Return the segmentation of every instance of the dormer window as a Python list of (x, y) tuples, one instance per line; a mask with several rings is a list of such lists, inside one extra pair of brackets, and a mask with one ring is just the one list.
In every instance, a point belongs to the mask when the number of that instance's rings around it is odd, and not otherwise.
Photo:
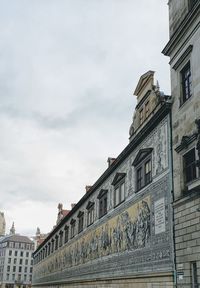
[(79, 220), (78, 221), (78, 233), (82, 232), (83, 231), (84, 217), (84, 212), (80, 211), (79, 210), (78, 216)]
[(67, 243), (69, 239), (69, 226), (65, 225), (64, 230), (65, 230), (64, 235), (64, 242)]
[(121, 203), (125, 200), (125, 179), (126, 173), (117, 173), (115, 176), (113, 181), (112, 184), (114, 187), (114, 207), (118, 206)]
[(150, 113), (149, 101), (148, 100), (145, 104), (145, 119), (148, 118), (148, 117)]
[(139, 116), (140, 126), (142, 124), (144, 119), (143, 120), (144, 116), (144, 114), (143, 107), (139, 112)]
[(94, 220), (94, 202), (89, 201), (87, 206), (86, 208), (88, 212), (87, 213), (87, 226), (88, 226), (92, 224), (93, 224)]
[(147, 148), (145, 149), (141, 149), (138, 153), (133, 163), (133, 166), (135, 166), (136, 176), (136, 191), (138, 191), (140, 190), (147, 185), (152, 181), (152, 158), (151, 156), (153, 148)]
[(76, 221), (77, 220), (73, 219), (70, 221), (71, 227), (71, 237), (72, 239), (75, 235), (75, 227)]
[(101, 190), (97, 198), (99, 199), (99, 218), (103, 217), (106, 213), (107, 215), (107, 194), (108, 190), (102, 189)]

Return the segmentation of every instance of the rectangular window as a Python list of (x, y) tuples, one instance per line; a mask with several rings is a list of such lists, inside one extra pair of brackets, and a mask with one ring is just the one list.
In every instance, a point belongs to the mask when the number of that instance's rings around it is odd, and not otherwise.
[(191, 262), (191, 276), (192, 288), (198, 288), (199, 285), (198, 284), (197, 267), (197, 266), (196, 262)]
[(58, 235), (56, 235), (55, 238), (55, 250), (59, 249), (58, 248)]
[(20, 263), (18, 264), (22, 265), (23, 259), (20, 259)]
[(84, 217), (84, 213), (82, 213), (79, 215), (78, 226), (78, 231), (79, 233), (83, 231)]
[(29, 252), (26, 252), (26, 257), (29, 257)]
[(64, 229), (65, 231), (64, 242), (67, 243), (69, 239), (69, 227), (67, 226), (66, 225)]
[(188, 152), (183, 156), (184, 160), (184, 172), (185, 182), (188, 183), (195, 179), (196, 179), (196, 163), (195, 152), (195, 148), (194, 148)]
[(59, 246), (60, 248), (63, 244), (63, 231), (59, 231), (61, 232), (59, 233), (60, 235)]
[(148, 160), (145, 164), (145, 185), (149, 184), (151, 181), (151, 160)]
[(143, 113), (144, 115), (143, 111), (144, 112), (142, 108), (139, 112), (139, 114), (140, 126), (142, 124), (144, 119), (143, 120), (144, 116)]
[(189, 61), (181, 71), (182, 88), (182, 103), (186, 102), (192, 95), (192, 83), (191, 72), (190, 63)]
[(145, 118), (148, 118), (149, 114), (150, 114), (149, 105), (149, 101), (145, 103)]
[(13, 266), (13, 272), (16, 272), (16, 266)]
[(19, 251), (15, 251), (15, 256), (17, 256), (18, 252)]
[(19, 266), (19, 272), (22, 272), (22, 268), (23, 267)]
[(9, 250), (9, 256), (13, 255), (12, 254), (12, 250)]
[(143, 183), (142, 174), (142, 167), (141, 167), (137, 169), (137, 190), (140, 190), (142, 187), (142, 181)]
[(114, 191), (114, 204), (115, 208), (117, 206), (125, 200), (125, 184), (123, 179), (123, 182), (119, 183), (117, 183), (117, 184)]
[(73, 221), (71, 221), (71, 237), (72, 239), (75, 235), (75, 224), (76, 222), (73, 218)]
[(23, 257), (23, 251), (20, 252), (20, 257)]
[(94, 203), (92, 206), (88, 208), (87, 220), (87, 224), (88, 226), (91, 225), (94, 221)]
[(100, 218), (104, 216), (106, 213), (107, 215), (107, 193), (105, 194), (100, 198), (99, 203), (99, 216)]

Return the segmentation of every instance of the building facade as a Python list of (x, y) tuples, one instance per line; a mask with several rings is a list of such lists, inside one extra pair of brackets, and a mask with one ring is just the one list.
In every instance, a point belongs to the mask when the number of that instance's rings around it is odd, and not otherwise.
[(109, 158), (109, 167), (71, 210), (56, 226), (34, 253), (33, 287), (57, 287), (61, 288), (68, 287), (121, 287), (125, 288), (132, 287), (150, 288), (157, 287), (173, 287), (174, 283), (173, 273), (174, 269), (172, 209), (171, 205), (172, 199), (172, 185), (170, 144), (171, 140), (170, 127), (170, 110), (171, 105), (169, 97), (164, 95), (154, 83), (154, 72), (150, 71), (141, 76), (134, 93), (137, 98), (137, 104), (130, 129), (130, 142), (116, 159)]
[[(33, 263), (32, 254), (34, 250), (34, 244), (28, 237), (15, 234), (11, 234), (0, 238), (0, 288), (13, 288), (20, 287), (22, 288), (31, 287), (32, 277), (32, 271)], [(11, 228), (11, 233), (13, 230)]]
[(6, 226), (5, 217), (3, 212), (0, 212), (0, 237), (5, 235), (5, 230)]
[(177, 284), (178, 287), (192, 288), (199, 287), (200, 283), (200, 168), (200, 69), (200, 0), (169, 0), (169, 13), (170, 39), (163, 51), (164, 54), (170, 57), (171, 75), (172, 103), (172, 139), (173, 161), (174, 195), (175, 244), (176, 258)]

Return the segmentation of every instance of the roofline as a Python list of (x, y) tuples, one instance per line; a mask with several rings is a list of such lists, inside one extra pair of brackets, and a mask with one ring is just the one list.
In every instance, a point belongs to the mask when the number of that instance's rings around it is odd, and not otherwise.
[[(170, 39), (162, 51), (162, 53), (166, 56), (170, 56), (171, 53), (174, 47), (180, 40), (186, 32), (195, 18), (197, 18), (200, 14), (200, 1), (198, 4), (198, 1), (191, 11), (188, 12), (185, 17), (180, 24), (173, 34), (170, 37)], [(200, 24), (199, 22), (198, 25)]]
[(151, 121), (147, 122), (147, 123), (138, 133), (135, 137), (124, 149), (118, 156), (113, 164), (105, 170), (105, 172), (98, 179), (94, 184), (90, 190), (90, 191), (85, 194), (84, 195), (68, 214), (64, 217), (62, 219), (59, 223), (49, 234), (45, 239), (38, 247), (34, 252), (33, 255), (35, 255), (48, 241), (70, 218), (80, 207), (99, 187), (116, 169), (137, 146), (146, 136), (151, 131), (155, 128), (166, 115), (170, 113), (171, 107), (171, 103), (165, 102), (157, 112), (152, 116)]

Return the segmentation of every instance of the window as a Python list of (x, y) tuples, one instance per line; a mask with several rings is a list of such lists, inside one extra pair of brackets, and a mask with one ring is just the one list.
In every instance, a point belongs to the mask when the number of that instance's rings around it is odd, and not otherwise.
[(55, 252), (54, 251), (54, 239), (52, 239), (51, 244), (51, 253)]
[(26, 257), (29, 257), (29, 252), (26, 252)]
[(102, 189), (99, 194), (98, 196), (99, 202), (99, 218), (103, 217), (106, 213), (107, 215), (107, 194), (108, 190), (106, 190)]
[(16, 266), (13, 266), (13, 272), (16, 272)]
[(59, 249), (58, 248), (58, 235), (56, 235), (55, 238), (55, 250)]
[(80, 211), (78, 214), (78, 219), (79, 217), (78, 224), (78, 233), (82, 232), (83, 231), (84, 217), (84, 212)]
[(10, 266), (7, 266), (7, 272), (10, 272)]
[(25, 260), (25, 265), (28, 265), (28, 259)]
[(151, 148), (147, 148), (145, 149), (141, 149), (138, 153), (133, 163), (134, 167), (135, 165), (136, 177), (136, 190), (138, 191), (147, 185), (152, 181), (152, 163), (151, 154), (153, 149)]
[(141, 167), (137, 169), (137, 190), (140, 190), (142, 187), (143, 180), (142, 175), (143, 177), (142, 168), (143, 167)]
[(12, 254), (12, 250), (9, 250), (9, 256), (13, 255)]
[(119, 205), (119, 204), (125, 200), (125, 179), (126, 173), (121, 173), (117, 172), (113, 180), (112, 184), (114, 187), (114, 205), (115, 207)]
[(94, 219), (94, 202), (89, 201), (87, 207), (86, 206), (87, 212), (87, 226), (91, 225), (92, 223), (93, 225)]
[(145, 162), (145, 185), (149, 184), (151, 181), (151, 160), (147, 160), (149, 161)]
[(149, 105), (149, 101), (145, 103), (145, 118), (147, 118), (149, 116), (150, 112)]
[(22, 265), (23, 259), (20, 259), (20, 263), (18, 264)]
[(182, 90), (182, 104), (188, 100), (192, 95), (192, 84), (191, 73), (190, 62), (188, 62), (181, 71)]
[(66, 225), (64, 229), (65, 231), (64, 242), (67, 243), (69, 239), (69, 227)]
[(76, 220), (74, 219), (72, 219), (70, 223), (71, 225), (71, 237), (72, 239), (75, 235), (75, 228)]
[(25, 267), (24, 270), (25, 273), (27, 273), (27, 267)]
[(139, 112), (139, 116), (140, 126), (142, 124), (144, 119), (143, 118), (144, 114), (143, 116), (144, 113), (142, 112), (144, 112), (142, 108)]
[(19, 251), (15, 251), (15, 256), (17, 256), (18, 252)]
[(63, 231), (61, 230), (59, 234), (60, 234), (59, 246), (60, 248), (63, 244)]
[(8, 262), (10, 265), (11, 261), (11, 258), (8, 258)]
[(196, 174), (196, 161), (195, 152), (195, 148), (194, 148), (188, 152), (183, 156), (184, 163), (184, 175), (185, 181), (186, 183), (190, 182), (195, 179), (196, 179), (197, 175)]
[(14, 258), (14, 264), (18, 263), (17, 262), (17, 258)]
[(23, 251), (20, 252), (20, 257), (23, 257)]
[(198, 288), (199, 285), (198, 284), (197, 270), (197, 266), (196, 262), (191, 262), (191, 276), (192, 288)]

